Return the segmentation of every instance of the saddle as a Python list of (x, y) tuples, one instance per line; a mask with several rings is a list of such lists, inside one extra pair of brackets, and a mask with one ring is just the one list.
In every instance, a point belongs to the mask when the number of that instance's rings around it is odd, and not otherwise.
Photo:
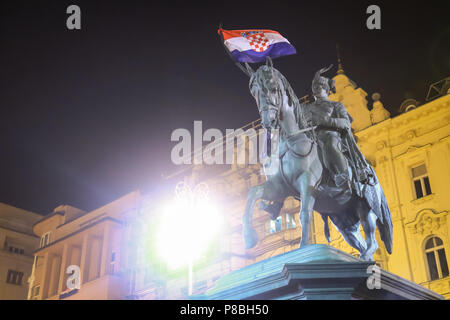
[[(307, 137), (302, 133), (298, 133), (287, 137), (284, 143), (280, 145), (280, 160), (284, 156), (287, 151), (291, 151), (294, 156), (299, 157), (304, 157), (308, 156), (311, 152), (313, 148), (314, 141), (313, 141)], [(303, 136), (303, 139), (298, 137)]]
[[(350, 190), (347, 185), (343, 186), (337, 186), (332, 177), (331, 173), (325, 164), (322, 148), (319, 143), (318, 150), (318, 155), (323, 168), (322, 177), (316, 189), (316, 193), (320, 193), (324, 192), (328, 194), (328, 196), (336, 200), (338, 203), (343, 204), (350, 200), (353, 192), (358, 193), (357, 187), (352, 181)], [(342, 151), (346, 157), (348, 157), (346, 153), (347, 150), (343, 149)]]

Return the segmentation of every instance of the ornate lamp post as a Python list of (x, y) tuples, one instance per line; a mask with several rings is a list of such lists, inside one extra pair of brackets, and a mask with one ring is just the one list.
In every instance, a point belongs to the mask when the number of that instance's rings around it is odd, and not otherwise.
[(188, 294), (192, 296), (193, 290), (193, 263), (207, 248), (212, 240), (218, 233), (223, 224), (222, 217), (219, 213), (218, 207), (211, 202), (209, 198), (209, 186), (205, 183), (197, 184), (193, 190), (185, 182), (180, 182), (176, 185), (175, 192), (175, 199), (162, 211), (163, 219), (160, 227), (158, 239), (158, 244), (160, 255), (168, 262), (169, 266), (175, 267), (188, 264)]

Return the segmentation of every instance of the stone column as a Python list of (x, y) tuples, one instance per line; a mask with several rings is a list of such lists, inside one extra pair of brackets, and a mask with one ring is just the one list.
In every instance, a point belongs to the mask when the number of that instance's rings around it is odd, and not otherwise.
[(81, 254), (81, 264), (80, 262), (81, 279), (80, 284), (82, 284), (87, 281), (88, 277), (89, 257), (88, 250), (89, 252), (88, 243), (89, 235), (87, 232), (83, 237), (82, 243)]
[(28, 280), (28, 289), (27, 300), (29, 300), (31, 299), (32, 291), (34, 286), (35, 276), (35, 270), (37, 262), (37, 257), (38, 256), (34, 255), (32, 269), (31, 274)]
[(4, 249), (8, 249), (6, 248), (4, 248), (6, 243), (6, 234), (2, 233), (0, 233), (0, 250)]
[(87, 268), (85, 280), (87, 282), (91, 281), (99, 277), (100, 273), (101, 261), (101, 238), (96, 236), (90, 236), (88, 246), (89, 246), (87, 258), (89, 257), (89, 264), (86, 264), (88, 268)]
[(42, 274), (42, 278), (40, 286), (41, 287), (38, 299), (40, 300), (48, 298), (47, 297), (48, 284), (48, 280), (49, 258), (49, 253), (48, 251), (44, 253), (44, 260)]
[(107, 224), (104, 228), (103, 234), (102, 247), (101, 258), (101, 262), (100, 277), (105, 276), (103, 275), (109, 274), (109, 270), (108, 269), (110, 262), (110, 234), (111, 230), (110, 226)]
[(61, 265), (59, 277), (58, 290), (58, 294), (59, 296), (65, 287), (65, 284), (66, 272), (68, 256), (68, 247), (69, 247), (67, 243), (65, 243), (63, 247), (63, 251), (61, 261)]
[(51, 297), (55, 295), (57, 295), (58, 291), (59, 271), (60, 271), (61, 256), (56, 254), (53, 254), (50, 260), (51, 263), (50, 272), (48, 276), (49, 280), (48, 292), (48, 296)]

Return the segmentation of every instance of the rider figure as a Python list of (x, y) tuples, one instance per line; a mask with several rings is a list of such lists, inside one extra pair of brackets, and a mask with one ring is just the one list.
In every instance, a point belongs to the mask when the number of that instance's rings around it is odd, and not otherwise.
[(323, 68), (316, 73), (312, 83), (312, 91), (315, 98), (315, 101), (308, 105), (311, 115), (311, 120), (313, 125), (318, 126), (317, 133), (318, 143), (323, 155), (324, 166), (330, 171), (331, 177), (337, 186), (346, 188), (348, 193), (352, 192), (349, 170), (349, 159), (343, 154), (344, 148), (349, 144), (344, 144), (346, 135), (352, 135), (350, 128), (351, 123), (353, 119), (347, 112), (344, 105), (338, 102), (328, 100), (329, 91), (336, 92), (333, 80), (322, 77), (321, 74), (329, 70), (332, 67), (327, 68)]

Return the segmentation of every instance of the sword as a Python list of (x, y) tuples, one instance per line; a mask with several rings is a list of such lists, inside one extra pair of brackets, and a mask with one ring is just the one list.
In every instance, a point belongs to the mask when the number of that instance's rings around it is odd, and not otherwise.
[(319, 126), (313, 126), (311, 127), (310, 127), (303, 129), (296, 133), (300, 133), (310, 131), (315, 129)]
[[(343, 140), (344, 140), (348, 151), (352, 162), (352, 168), (353, 166), (354, 173), (356, 176), (357, 186), (359, 195), (362, 196), (361, 194), (361, 190), (359, 184), (359, 180), (357, 168), (355, 159), (353, 158), (353, 154), (348, 143), (347, 139), (344, 138)], [(351, 138), (352, 138), (351, 131), (350, 133), (347, 129), (346, 134)]]
[(311, 127), (307, 127), (309, 128), (302, 129), (288, 136), (287, 138), (290, 138), (304, 132), (310, 131), (315, 129), (319, 126), (313, 126)]

